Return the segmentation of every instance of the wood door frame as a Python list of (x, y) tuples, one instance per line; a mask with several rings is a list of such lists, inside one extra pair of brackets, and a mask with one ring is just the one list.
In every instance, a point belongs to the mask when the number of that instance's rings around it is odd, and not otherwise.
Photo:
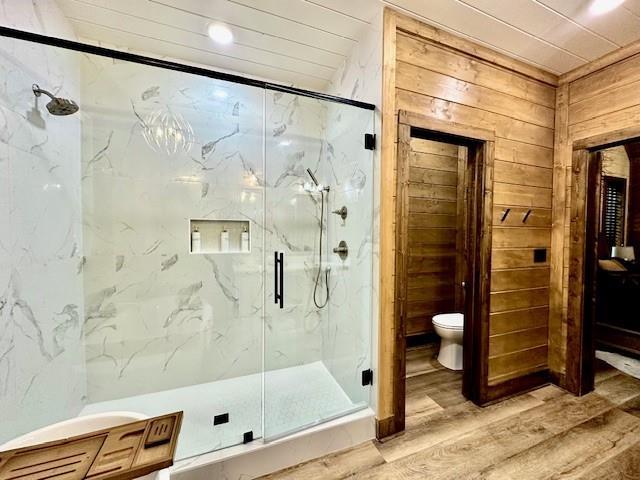
[(640, 125), (582, 139), (573, 143), (571, 190), (569, 199), (570, 217), (568, 293), (567, 316), (567, 335), (564, 388), (576, 395), (584, 395), (594, 389), (595, 362), (595, 308), (597, 261), (597, 250), (600, 222), (599, 214), (601, 197), (600, 150), (636, 141), (640, 138)]
[(396, 295), (393, 332), (381, 332), (381, 335), (394, 334), (395, 351), (393, 369), (392, 401), (394, 414), (384, 428), (378, 430), (380, 437), (403, 431), (405, 423), (405, 397), (406, 349), (405, 324), (407, 295), (405, 278), (407, 270), (408, 222), (405, 214), (408, 210), (408, 184), (411, 129), (415, 128), (433, 135), (434, 139), (445, 136), (459, 141), (461, 145), (469, 146), (467, 172), (472, 172), (473, 176), (467, 205), (471, 206), (468, 212), (467, 252), (466, 265), (467, 272), (465, 309), (463, 391), (466, 397), (479, 404), (486, 403), (491, 400), (488, 383), (489, 313), (492, 222), (493, 210), (493, 173), (495, 142), (495, 135), (493, 131), (440, 120), (407, 111), (400, 111), (398, 117), (398, 144), (396, 190), (396, 228), (395, 283)]

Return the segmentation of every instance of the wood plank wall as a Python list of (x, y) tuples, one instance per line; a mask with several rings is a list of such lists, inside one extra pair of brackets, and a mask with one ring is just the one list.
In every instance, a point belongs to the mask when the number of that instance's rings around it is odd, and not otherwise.
[(549, 334), (550, 340), (549, 367), (558, 375), (561, 385), (566, 372), (567, 352), (567, 314), (569, 282), (569, 244), (570, 236), (572, 151), (574, 142), (598, 135), (605, 135), (627, 129), (637, 128), (640, 124), (640, 53), (640, 43), (636, 43), (609, 56), (561, 77), (558, 91), (556, 109), (556, 131), (554, 165), (554, 189), (552, 245), (552, 275), (551, 279), (552, 293), (550, 304)]
[[(533, 264), (533, 248), (550, 248), (552, 184), (552, 157), (555, 90), (536, 81), (487, 63), (477, 61), (465, 54), (400, 31), (397, 37), (396, 90), (397, 108), (429, 115), (437, 118), (496, 131), (496, 156), (494, 176), (494, 207), (491, 291), (491, 316), (489, 358), (489, 384), (494, 384), (547, 367), (547, 335), (549, 271), (549, 263)], [(510, 209), (506, 219), (501, 221), (506, 209)], [(530, 210), (527, 222), (523, 222), (524, 216)]]
[(432, 318), (436, 313), (456, 312), (456, 269), (457, 265), (458, 191), (459, 150), (464, 149), (451, 144), (412, 137), (410, 144), (409, 174), (408, 243), (407, 314), (405, 334), (412, 335), (433, 332)]
[[(395, 199), (389, 199), (395, 180), (395, 145), (389, 140), (397, 138), (397, 111), (407, 110), (438, 119), (493, 130), (496, 134), (491, 299), (489, 366), (489, 384), (493, 385), (547, 368), (548, 344), (547, 324), (548, 320), (550, 262), (538, 263), (533, 262), (534, 249), (551, 247), (551, 235), (554, 131), (556, 93), (554, 76), (394, 12), (388, 10), (385, 15), (382, 170), (381, 252), (394, 252), (393, 234), (387, 236), (385, 231), (395, 232), (395, 226), (391, 220)], [(381, 329), (391, 325), (394, 294), (384, 276), (393, 276), (393, 266), (388, 258), (381, 258), (382, 298)], [(392, 347), (381, 340), (380, 354), (382, 361)], [(385, 403), (381, 401), (379, 415), (384, 419)], [(503, 221), (504, 213), (508, 208), (510, 212)], [(522, 221), (531, 209), (527, 222)], [(383, 379), (386, 371), (381, 369), (380, 375)], [(385, 392), (381, 385), (381, 399)]]

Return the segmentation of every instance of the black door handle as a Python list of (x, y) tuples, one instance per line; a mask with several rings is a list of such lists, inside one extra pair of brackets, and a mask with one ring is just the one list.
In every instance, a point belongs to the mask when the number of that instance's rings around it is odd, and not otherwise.
[(279, 296), (278, 291), (279, 287), (278, 276), (278, 269), (279, 271), (278, 264), (279, 260), (277, 251), (274, 251), (274, 302), (277, 304), (279, 301)]
[(274, 300), (275, 304), (279, 304), (280, 309), (284, 308), (284, 272), (283, 268), (284, 264), (284, 253), (275, 251), (274, 254)]
[(280, 259), (279, 264), (280, 268), (279, 281), (280, 285), (279, 286), (280, 304), (280, 308), (283, 309), (284, 307), (284, 254), (282, 251), (280, 254)]

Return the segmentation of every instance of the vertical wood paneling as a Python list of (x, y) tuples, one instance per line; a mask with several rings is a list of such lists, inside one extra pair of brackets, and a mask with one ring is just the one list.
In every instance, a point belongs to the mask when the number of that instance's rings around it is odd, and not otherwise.
[(381, 132), (383, 139), (381, 143), (380, 192), (381, 201), (380, 210), (380, 308), (378, 354), (380, 359), (378, 367), (378, 395), (377, 430), (376, 435), (380, 438), (399, 430), (395, 424), (394, 409), (395, 403), (395, 375), (403, 375), (394, 370), (396, 363), (396, 340), (397, 336), (395, 312), (395, 220), (396, 208), (395, 204), (396, 182), (397, 116), (395, 102), (396, 30), (396, 16), (386, 9), (383, 21), (383, 79)]

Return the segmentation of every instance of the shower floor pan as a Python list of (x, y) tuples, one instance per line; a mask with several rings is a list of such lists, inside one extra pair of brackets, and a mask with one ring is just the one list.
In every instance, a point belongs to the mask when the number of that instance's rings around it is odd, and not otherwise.
[[(89, 404), (82, 410), (81, 415), (114, 411), (131, 411), (153, 416), (181, 410), (185, 412), (175, 459), (180, 460), (242, 443), (244, 432), (252, 432), (255, 439), (262, 437), (262, 373), (135, 396)], [(336, 411), (340, 416), (364, 409), (366, 405), (353, 404), (322, 362), (265, 372), (265, 425), (268, 441), (336, 417)], [(227, 413), (230, 421), (217, 425), (213, 424), (214, 416)], [(275, 436), (270, 432), (279, 432)]]

